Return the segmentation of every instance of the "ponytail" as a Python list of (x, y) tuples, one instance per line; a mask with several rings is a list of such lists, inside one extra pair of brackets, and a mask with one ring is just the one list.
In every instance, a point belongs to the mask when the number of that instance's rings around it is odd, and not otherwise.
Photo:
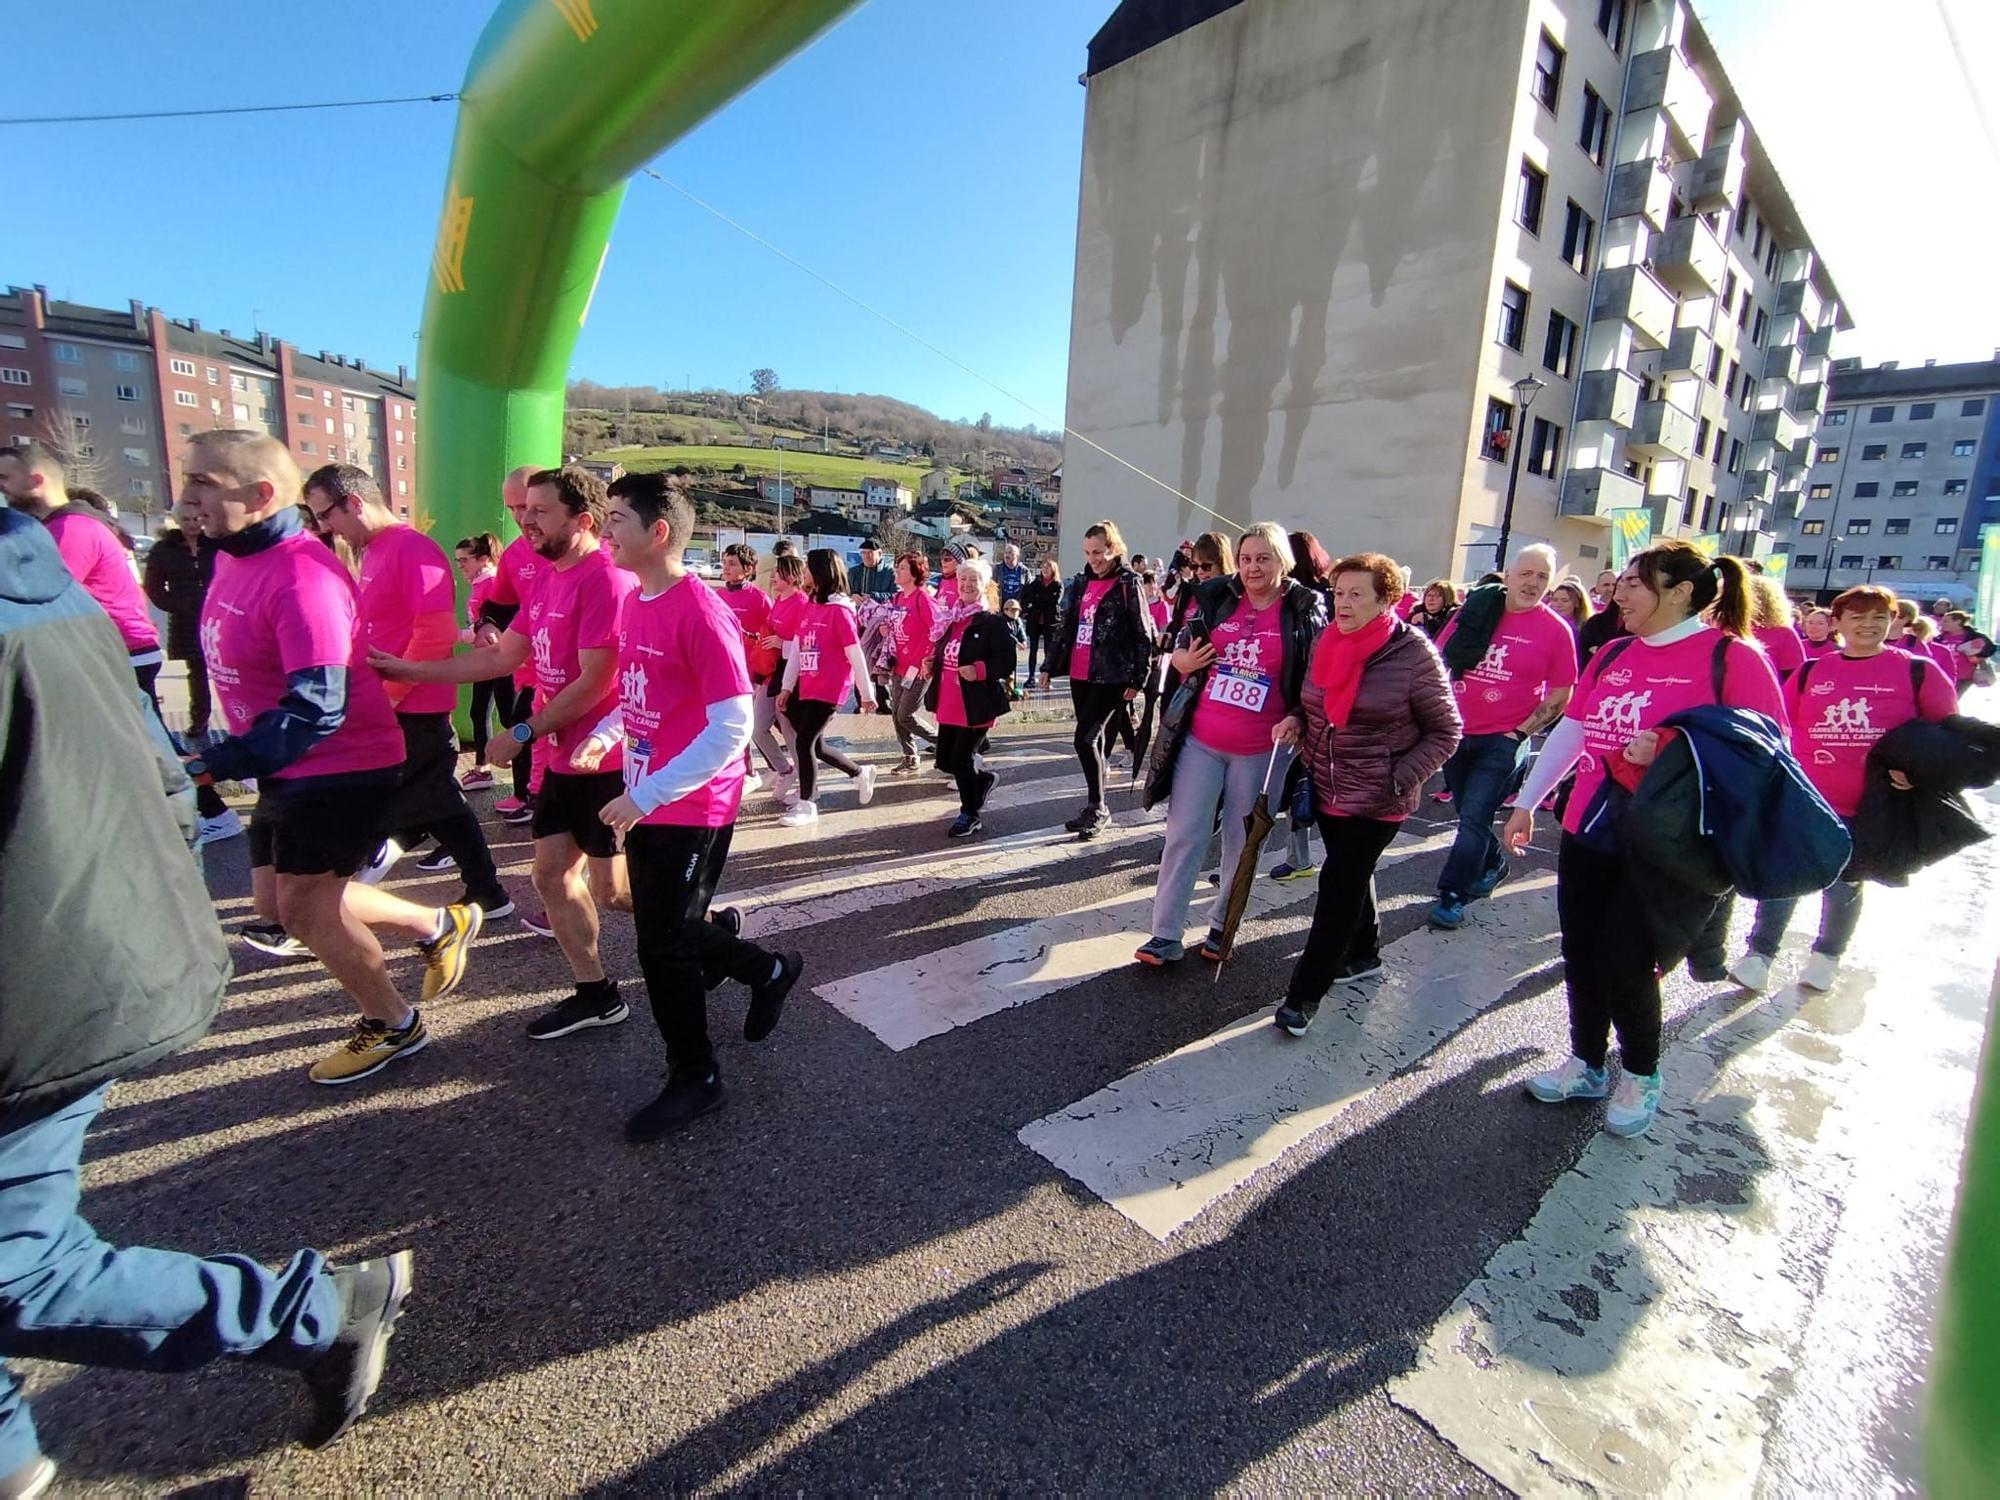
[(1726, 634), (1747, 640), (1752, 629), (1753, 599), (1748, 571), (1737, 557), (1725, 555), (1713, 559), (1683, 540), (1667, 540), (1656, 543), (1633, 556), (1630, 565), (1648, 589), (1658, 595), (1682, 583), (1691, 584), (1690, 616), (1706, 615), (1713, 624)]
[(1708, 611), (1710, 620), (1726, 634), (1745, 639), (1751, 635), (1753, 602), (1750, 587), (1751, 575), (1738, 558), (1724, 554), (1713, 561), (1712, 567), (1719, 580), (1719, 595)]

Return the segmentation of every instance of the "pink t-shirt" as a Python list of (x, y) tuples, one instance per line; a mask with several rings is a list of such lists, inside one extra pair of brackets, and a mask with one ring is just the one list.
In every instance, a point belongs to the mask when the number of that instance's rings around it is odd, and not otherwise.
[(1286, 713), (1278, 678), (1282, 667), (1281, 603), (1275, 600), (1263, 609), (1255, 609), (1246, 598), (1238, 600), (1230, 615), (1216, 626), (1211, 637), (1217, 656), (1195, 710), (1189, 733), (1205, 748), (1226, 755), (1270, 754), (1272, 731)]
[[(1820, 658), (1802, 678), (1795, 676), (1785, 687), (1792, 747), (1808, 776), (1835, 811), (1847, 818), (1854, 814), (1864, 788), (1866, 758), (1877, 739), (1914, 717), (1936, 722), (1957, 712), (1956, 693), (1950, 680), (1929, 657), (1884, 650), (1861, 660), (1840, 653)], [(1912, 664), (1922, 673), (1913, 691)]]
[(1070, 659), (1068, 675), (1072, 681), (1087, 682), (1094, 634), (1094, 618), (1098, 605), (1117, 583), (1115, 579), (1093, 579), (1086, 584), (1079, 610), (1077, 632)]
[(1806, 639), (1801, 642), (1806, 659), (1816, 659), (1828, 654), (1837, 654), (1841, 648), (1836, 640), (1829, 638), (1822, 641), (1816, 642)]
[(712, 590), (716, 596), (731, 612), (738, 624), (740, 632), (757, 635), (764, 634), (772, 607), (770, 597), (753, 583), (746, 581), (734, 587), (723, 584), (714, 585)]
[(894, 627), (895, 658), (893, 667), (898, 675), (917, 669), (930, 657), (937, 607), (931, 595), (920, 588), (897, 594), (894, 602), (900, 608)]
[[(416, 620), (425, 615), (451, 616), (454, 600), (451, 565), (442, 548), (428, 536), (405, 524), (378, 533), (362, 551), (358, 592), (361, 620), (369, 646), (396, 657), (409, 657)], [(417, 683), (395, 705), (399, 712), (414, 714), (450, 713), (457, 703), (457, 688), (450, 683)], [(434, 660), (452, 655), (448, 639), (439, 647), (427, 649), (415, 659)]]
[[(704, 729), (710, 704), (751, 694), (739, 616), (712, 590), (685, 576), (681, 582), (650, 599), (632, 591), (622, 610), (619, 633), (619, 685), (624, 727), (623, 770), (627, 790), (682, 752)], [(744, 758), (734, 755), (711, 783), (648, 813), (642, 823), (717, 829), (734, 822), (744, 782)]]
[(1148, 609), (1156, 631), (1164, 631), (1170, 622), (1171, 614), (1169, 606), (1164, 600), (1156, 599), (1149, 604)]
[(368, 665), (353, 583), (333, 553), (317, 538), (302, 531), (262, 551), (240, 558), (219, 551), (201, 615), (200, 640), (211, 683), (230, 733), (242, 736), (260, 715), (275, 708), (286, 693), (290, 673), (333, 665), (347, 668), (347, 709), (342, 726), (291, 764), (268, 775), (279, 780), (377, 770), (400, 765), (405, 756), (404, 737), (378, 676)]
[[(1465, 735), (1491, 735), (1516, 730), (1549, 694), (1574, 685), (1577, 679), (1577, 639), (1562, 617), (1543, 603), (1530, 610), (1504, 611), (1483, 659), (1454, 684)], [(1455, 615), (1437, 638), (1440, 649), (1455, 635), (1459, 618)]]
[(498, 575), (495, 569), (482, 574), (469, 583), (466, 604), (466, 616), (468, 628), (477, 624), (481, 607), (491, 599)]
[[(490, 597), (496, 604), (523, 607), (533, 593), (536, 582), (552, 565), (537, 553), (524, 537), (517, 536), (504, 548), (499, 560), (497, 576), (492, 585)], [(535, 667), (531, 657), (512, 673), (515, 687), (532, 687), (535, 682)]]
[[(1592, 659), (1591, 669), (1567, 705), (1566, 716), (1582, 723), (1586, 747), (1577, 764), (1576, 781), (1562, 822), (1565, 829), (1575, 834), (1606, 776), (1604, 761), (1621, 753), (1634, 736), (1682, 710), (1712, 703), (1712, 658), (1720, 632), (1707, 627), (1666, 646), (1649, 646), (1642, 638), (1625, 645), (1613, 642)], [(1732, 641), (1727, 651), (1722, 700), (1725, 704), (1764, 713), (1783, 726), (1787, 722), (1781, 689), (1765, 655), (1744, 642)]]
[(945, 636), (937, 718), (939, 723), (961, 727), (969, 727), (964, 705), (962, 681), (959, 674), (962, 639), (970, 617), (952, 622)]
[(77, 502), (54, 511), (45, 523), (69, 572), (110, 618), (131, 656), (159, 652), (159, 637), (147, 611), (145, 599), (121, 545), (108, 522), (77, 511)]
[(853, 672), (845, 648), (860, 643), (854, 612), (844, 598), (829, 601), (808, 604), (799, 621), (797, 657), (799, 667), (796, 691), (800, 699), (837, 704), (843, 702), (853, 682)]
[[(507, 628), (528, 638), (535, 675), (535, 707), (537, 711), (580, 675), (582, 650), (616, 649), (619, 615), (625, 598), (636, 588), (636, 577), (615, 565), (601, 548), (588, 553), (566, 570), (550, 566), (538, 578), (533, 595)], [(567, 724), (546, 737), (549, 771), (573, 774), (569, 758), (619, 701), (615, 675), (602, 697)], [(615, 748), (597, 769), (601, 772), (619, 770), (620, 752)]]
[(802, 592), (795, 592), (785, 598), (773, 601), (768, 615), (766, 628), (768, 633), (784, 641), (791, 641), (797, 638), (800, 625), (811, 602), (810, 598)]
[(1978, 658), (1963, 652), (1959, 648), (1973, 643), (1972, 637), (1968, 635), (1953, 637), (1940, 634), (1934, 638), (1933, 645), (1941, 645), (1944, 649), (1954, 681), (1962, 681), (1970, 679), (1976, 671)]
[(1752, 633), (1754, 638), (1764, 650), (1781, 683), (1785, 682), (1806, 660), (1804, 643), (1793, 628), (1782, 627), (1754, 627)]
[(1928, 652), (1944, 672), (1947, 677), (1955, 682), (1958, 680), (1958, 663), (1962, 658), (1947, 644), (1940, 638), (1934, 637), (1927, 645)]

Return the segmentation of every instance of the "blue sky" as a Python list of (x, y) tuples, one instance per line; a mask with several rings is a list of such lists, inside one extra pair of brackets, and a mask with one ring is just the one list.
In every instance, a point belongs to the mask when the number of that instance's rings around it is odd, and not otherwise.
[[(659, 169), (1041, 408), (1039, 415), (1004, 399), (652, 182), (633, 183), (572, 373), (611, 383), (746, 387), (749, 369), (768, 363), (792, 386), (889, 393), (951, 415), (1050, 425), (1062, 411), (1083, 105), (1083, 48), (1114, 0), (873, 0), (663, 156)], [(384, 110), (6, 130), (15, 203), (0, 274), (113, 307), (133, 296), (242, 334), (259, 325), (313, 351), (323, 347), (384, 364), (411, 362), (454, 111), (448, 104)], [(2000, 342), (2000, 285), (1987, 266), (2000, 234), (1999, 165), (1952, 58), (1935, 0), (1695, 0), (1862, 326), (1844, 351), (1872, 358), (1986, 358)], [(352, 0), (273, 7), (261, 0), (209, 0), (197, 7), (69, 0), (11, 18), (9, 43), (36, 66), (11, 68), (5, 116), (397, 95), (455, 89), (491, 0)], [(1978, 77), (2000, 75), (2000, 6), (1943, 0)]]

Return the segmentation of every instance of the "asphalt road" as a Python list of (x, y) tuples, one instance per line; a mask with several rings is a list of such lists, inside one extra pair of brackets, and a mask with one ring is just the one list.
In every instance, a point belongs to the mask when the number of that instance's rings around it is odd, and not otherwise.
[[(1767, 1481), (1835, 1465), (1829, 1480), (1910, 1484), (1909, 1417), (1994, 950), (1996, 918), (1930, 884), (1870, 911), (1852, 971), (1832, 998), (1674, 983), (1668, 1117), (1651, 1143), (1611, 1142), (1592, 1109), (1536, 1106), (1518, 1085), (1567, 1050), (1544, 853), (1448, 940), (1423, 930), (1445, 809), (1426, 801), (1379, 879), (1392, 988), (1330, 999), (1305, 1078), (1268, 1027), (1228, 1028), (1270, 1010), (1304, 939), (1310, 892), (1276, 885), (1220, 978), (1194, 959), (1163, 973), (1130, 965), (1160, 843), (1120, 793), (1120, 834), (1081, 852), (1054, 834), (1081, 799), (1065, 727), (1039, 724), (1006, 735), (1001, 803), (979, 848), (946, 844), (943, 783), (889, 781), (865, 812), (836, 778), (816, 834), (781, 831), (761, 798), (740, 827), (725, 892), (745, 895), (752, 934), (802, 951), (807, 976), (772, 1039), (743, 1044), (737, 986), (711, 1005), (729, 1106), (661, 1146), (627, 1146), (621, 1121), (658, 1086), (662, 1063), (622, 916), (606, 922), (606, 959), (635, 1010), (628, 1025), (534, 1045), (522, 1025), (567, 989), (555, 946), (496, 923), (459, 994), (429, 1010), (430, 1049), (352, 1090), (313, 1088), (304, 1069), (342, 1035), (352, 1013), (318, 966), (240, 954), (229, 1001), (205, 1041), (118, 1087), (88, 1147), (86, 1213), (111, 1240), (278, 1259), (305, 1242), (343, 1258), (411, 1246), (418, 1282), (368, 1422), (325, 1454), (298, 1449), (299, 1395), (289, 1376), (239, 1365), (173, 1378), (22, 1363), (64, 1492), (450, 1493), (711, 1490), (1015, 1490), (1176, 1494), (1221, 1488), (1480, 1493), (1661, 1472), (1672, 1480)], [(1592, 1438), (1548, 1420), (1562, 1453), (1503, 1430), (1527, 1383), (1589, 1396)], [(1857, 1410), (1813, 1417), (1811, 1376), (1861, 1347), (1897, 1350)], [(1796, 1316), (1750, 1327), (1722, 1269), (1763, 1266), (1802, 1297)], [(229, 928), (248, 912), (242, 840), (206, 850), (208, 879)], [(1732, 1446), (1670, 1438), (1711, 1432), (1707, 1402), (1763, 1414)], [(1641, 1397), (1666, 1348), (1688, 1410), (1651, 1411)], [(488, 822), (503, 873), (525, 891), (526, 831)], [(1135, 1073), (1171, 1086), (1111, 1128), (1092, 1100), (1139, 1097)], [(1812, 1304), (1845, 1287), (1859, 1327), (1831, 1331)], [(1685, 1310), (1704, 1328), (1733, 1319), (1730, 1344), (1672, 1337)], [(1599, 1254), (1587, 1312), (1560, 1260)], [(392, 886), (430, 900), (456, 888), (403, 866)], [(1979, 850), (1957, 874), (1991, 890), (1992, 856)], [(1102, 1167), (1059, 1170), (1049, 1140)], [(1627, 1272), (1656, 1245), (1679, 1269)], [(1857, 1067), (1901, 1045), (1901, 1074)], [(1892, 1172), (1915, 1148), (1935, 1158), (1923, 1172)], [(1875, 977), (1900, 962), (1894, 1005)], [(1915, 1079), (1924, 1108), (1892, 1110)]]

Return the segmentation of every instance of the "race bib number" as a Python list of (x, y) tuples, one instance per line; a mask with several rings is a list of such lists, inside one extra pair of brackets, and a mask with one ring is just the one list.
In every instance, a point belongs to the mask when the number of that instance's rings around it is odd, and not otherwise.
[(636, 735), (628, 731), (624, 737), (624, 749), (622, 767), (624, 785), (628, 793), (634, 789), (647, 773), (651, 747), (649, 736)]
[(1270, 678), (1261, 674), (1217, 665), (1212, 671), (1206, 694), (1209, 700), (1220, 705), (1255, 713), (1263, 711), (1271, 686)]
[(1094, 615), (1088, 615), (1080, 618), (1075, 645), (1081, 646), (1093, 646), (1094, 632)]
[(798, 658), (800, 674), (819, 672), (820, 654), (817, 650), (805, 650), (800, 652)]

